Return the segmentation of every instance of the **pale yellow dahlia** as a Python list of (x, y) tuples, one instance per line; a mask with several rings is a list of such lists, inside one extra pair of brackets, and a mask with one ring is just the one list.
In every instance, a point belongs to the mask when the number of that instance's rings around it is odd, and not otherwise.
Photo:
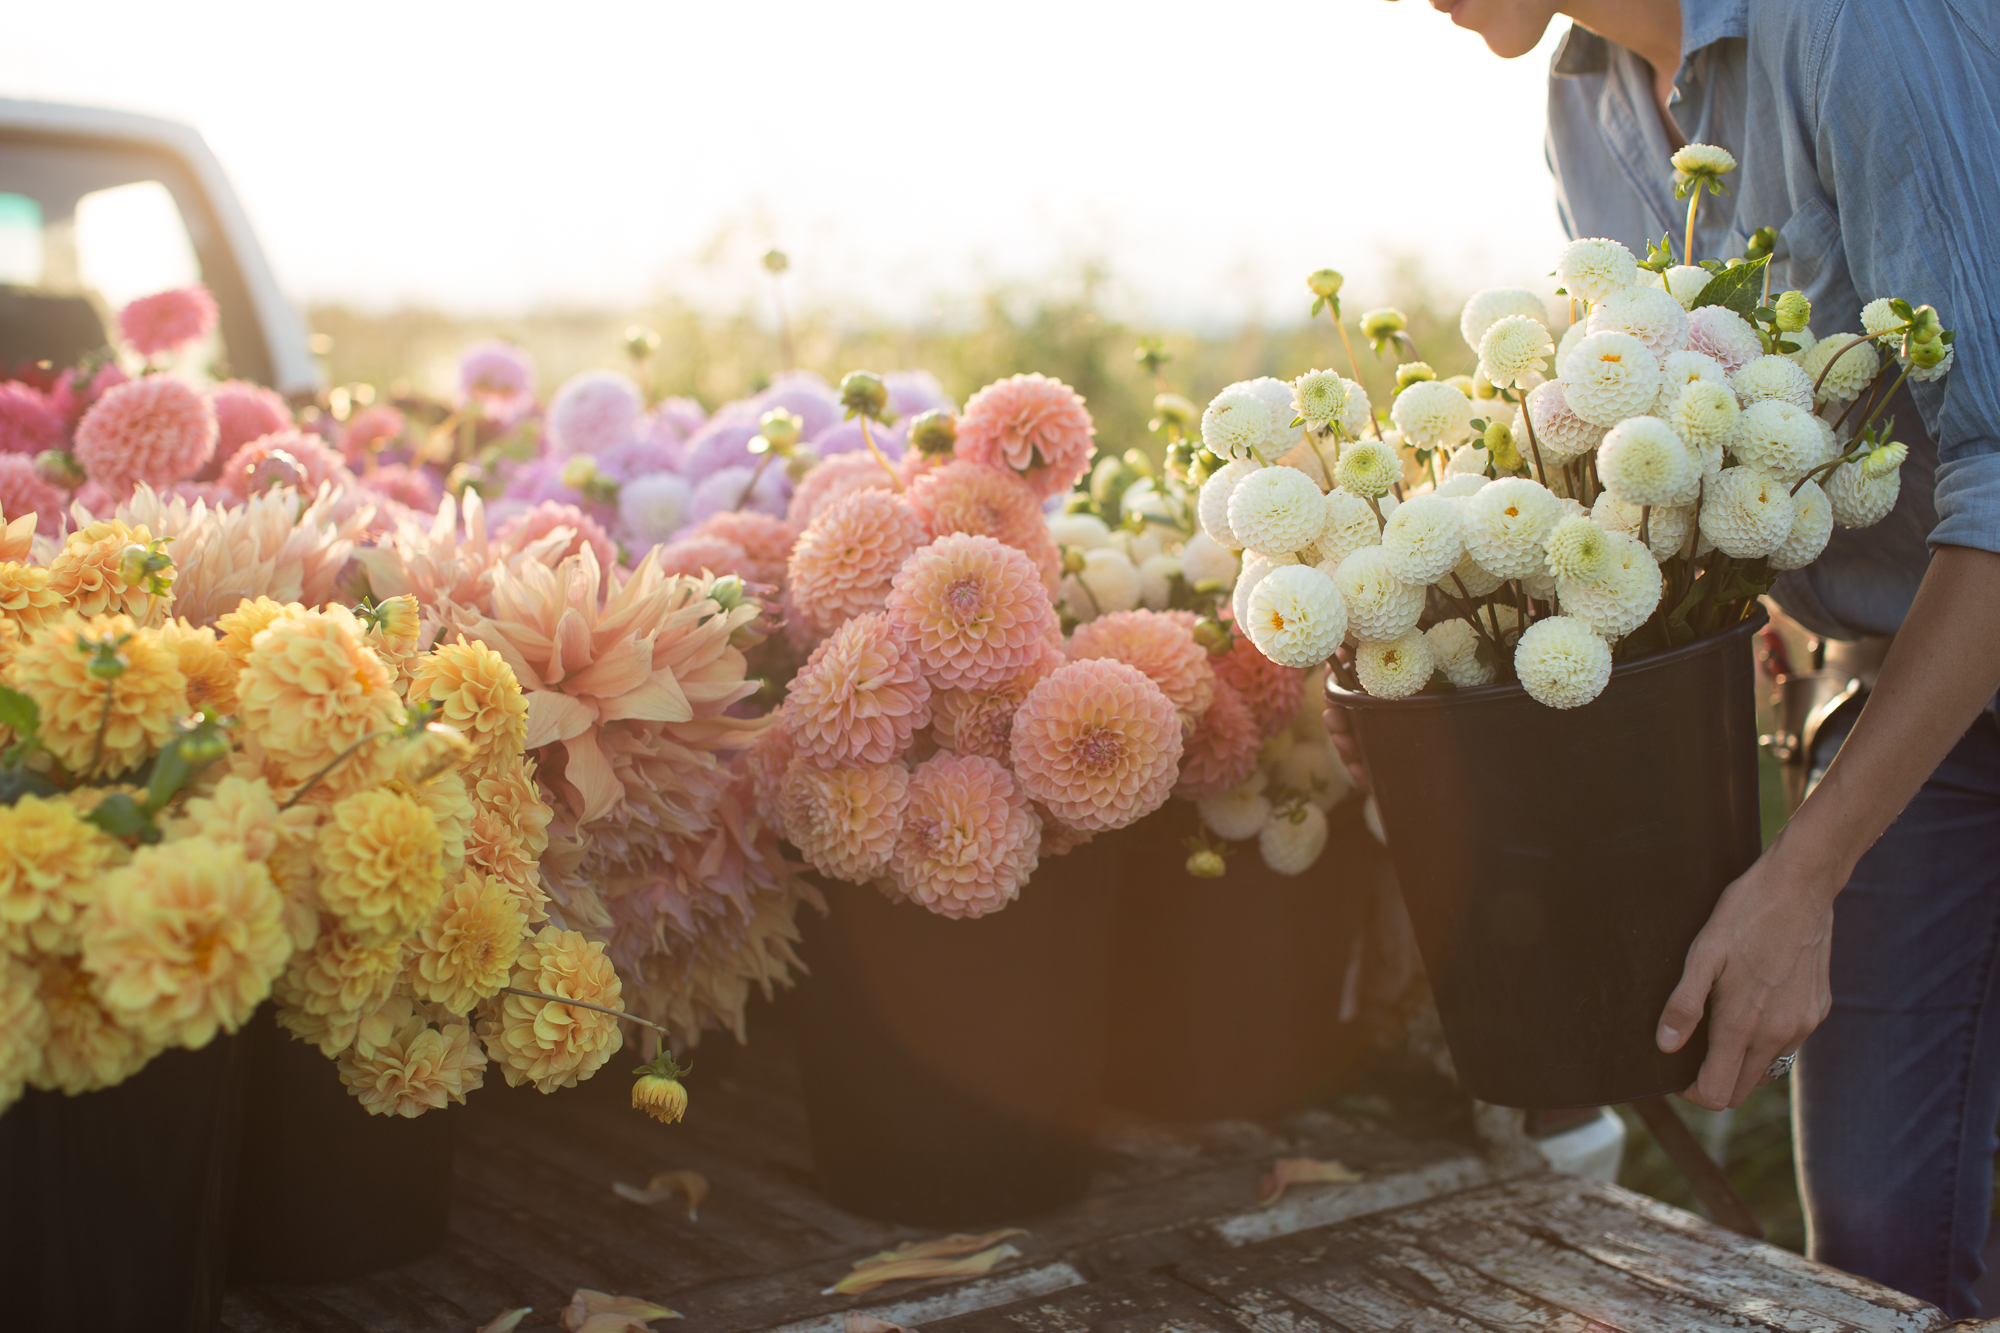
[(306, 614), (306, 609), (300, 602), (282, 603), (260, 595), (239, 603), (216, 620), (215, 627), (219, 632), (218, 645), (240, 666), (247, 661), (256, 635), (280, 618)]
[[(187, 713), (187, 684), (174, 654), (162, 644), (156, 631), (142, 630), (127, 616), (111, 615), (89, 621), (65, 620), (18, 647), (9, 666), (10, 683), (35, 702), (39, 715), (38, 740), (72, 775), (107, 778), (137, 768), (174, 737), (176, 721)], [(122, 671), (110, 677), (92, 673), (99, 646), (110, 646), (124, 663)]]
[(160, 626), (159, 635), (160, 643), (173, 654), (186, 681), (187, 706), (190, 712), (211, 708), (218, 718), (233, 715), (236, 704), (236, 681), (240, 668), (239, 663), (223, 650), (214, 631), (205, 627), (191, 627), (186, 620), (168, 619)]
[(19, 1098), (26, 1082), (41, 1066), (49, 1029), (49, 1018), (39, 996), (39, 973), (31, 961), (0, 952), (0, 1112)]
[(454, 1014), (470, 1013), (477, 1003), (492, 996), (505, 984), (520, 950), (526, 923), (507, 882), (473, 871), (458, 878), (445, 889), (435, 913), (418, 931), (411, 945), (409, 972), (410, 986), (419, 999), (435, 1002)]
[(64, 607), (64, 597), (52, 587), (50, 571), (46, 568), (14, 561), (0, 563), (0, 612), (23, 629), (32, 633), (60, 614)]
[(900, 762), (864, 762), (819, 764), (803, 756), (793, 759), (779, 796), (779, 812), (787, 837), (818, 871), (834, 878), (862, 884), (884, 872), (894, 850), (908, 796), (908, 774)]
[(411, 678), (407, 699), (413, 705), (426, 701), (439, 705), (438, 721), (457, 729), (473, 746), (472, 768), (478, 772), (492, 772), (519, 758), (527, 735), (528, 705), (516, 674), (501, 655), (483, 643), (470, 642), (460, 633), (454, 643), (439, 645), (419, 658)]
[(828, 505), (803, 532), (788, 564), (787, 591), (794, 606), (818, 635), (824, 635), (847, 619), (884, 608), (897, 570), (928, 540), (928, 534), (908, 504), (892, 493), (872, 489), (855, 491)]
[(263, 864), (284, 900), (286, 925), (296, 948), (310, 948), (318, 933), (316, 832), (321, 810), (305, 802), (283, 810), (266, 780), (232, 773), (224, 776), (205, 794), (188, 798), (164, 827), (169, 843), (190, 837), (207, 837), (217, 842), (234, 842), (242, 847), (247, 858)]
[(375, 943), (329, 925), (310, 948), (295, 953), (273, 988), (278, 1023), (300, 1040), (318, 1046), (322, 1053), (333, 1058), (352, 1044), (359, 1021), (390, 999), (404, 970), (405, 943), (401, 938)]
[(1567, 709), (1593, 701), (1604, 689), (1612, 670), (1611, 651), (1603, 636), (1592, 626), (1568, 616), (1543, 617), (1523, 632), (1515, 648), (1515, 675), (1531, 697), (1550, 708)]
[(45, 956), (39, 960), (39, 994), (48, 1024), (41, 1062), (28, 1077), (33, 1086), (74, 1095), (116, 1085), (140, 1070), (160, 1048), (136, 1037), (107, 1012), (91, 989), (91, 978), (74, 957)]
[(264, 867), (247, 859), (238, 845), (195, 838), (139, 849), (128, 864), (101, 877), (98, 899), (82, 923), (82, 956), (101, 1004), (142, 1041), (200, 1049), (220, 1030), (235, 1032), (267, 995), (293, 949), (283, 921), (283, 902)]
[[(845, 622), (815, 648), (789, 690), (780, 717), (798, 752), (825, 763), (883, 763), (907, 750), (913, 733), (928, 724), (931, 687), (924, 665), (908, 639), (885, 613), (868, 613)], [(1010, 474), (995, 474), (1016, 485)]]
[(1031, 561), (1023, 554), (988, 537), (958, 533), (939, 539), (914, 554), (895, 575), (887, 601), (890, 617), (933, 677), (933, 685), (972, 689), (995, 686), (1041, 659), (1045, 643), (1060, 633), (1052, 604)]
[(369, 789), (335, 803), (318, 836), (322, 871), (318, 888), (322, 903), (348, 930), (363, 939), (379, 943), (403, 938), (434, 912), (442, 893), (443, 841), (435, 821), (423, 806), (406, 794)]
[(890, 865), (897, 888), (915, 902), (947, 918), (975, 918), (997, 910), (1013, 900), (1038, 865), (1041, 823), (1012, 774), (1002, 764), (984, 757), (941, 754), (919, 766), (909, 779), (908, 797)]
[(170, 597), (156, 597), (140, 585), (128, 584), (125, 578), (126, 552), (133, 545), (144, 547), (152, 541), (152, 534), (143, 526), (132, 527), (116, 519), (96, 522), (71, 533), (49, 565), (50, 586), (67, 608), (86, 618), (121, 612), (144, 622), (150, 613), (165, 613)]
[[(286, 781), (301, 783), (359, 740), (397, 726), (405, 713), (391, 672), (363, 642), (363, 632), (351, 613), (336, 605), (320, 611), (278, 617), (257, 634), (238, 682), (239, 717)], [(343, 761), (333, 778), (360, 781), (375, 763), (392, 763), (386, 740), (377, 740)]]
[(76, 951), (79, 918), (94, 898), (99, 874), (125, 858), (125, 846), (84, 821), (72, 805), (25, 794), (12, 806), (0, 806), (0, 950), (23, 954), (33, 951), (65, 955)]
[(480, 775), (471, 789), (472, 818), (465, 842), (466, 864), (507, 882), (528, 924), (537, 924), (546, 919), (547, 896), (542, 886), (539, 862), (548, 845), (548, 827), (553, 813), (534, 780), (532, 762), (518, 758), (497, 773)]
[(1068, 663), (1034, 686), (1017, 712), (1010, 740), (1011, 761), (1028, 795), (1069, 826), (1097, 832), (1126, 826), (1154, 810), (1167, 798), (1176, 779), (1183, 743), (1181, 720), (1171, 701), (1147, 675), (1121, 662), (1095, 659)]
[(1424, 632), (1413, 627), (1394, 640), (1385, 642), (1363, 642), (1358, 645), (1355, 656), (1355, 671), (1362, 686), (1368, 694), (1378, 697), (1398, 699), (1417, 693), (1426, 686), (1434, 672), (1436, 663)]
[[(487, 1019), (486, 1051), (499, 1066), (510, 1087), (531, 1081), (544, 1094), (588, 1078), (623, 1045), (619, 1022), (609, 1015), (561, 1003), (502, 993), (486, 1003), (482, 1011)], [(577, 933), (546, 926), (524, 944), (508, 984), (566, 1000), (579, 1000), (621, 1011), (622, 989), (618, 975), (601, 947)]]
[(396, 996), (365, 1018), (353, 1046), (338, 1059), (339, 1079), (370, 1115), (394, 1115), (409, 1118), (465, 1100), (467, 1094), (481, 1087), (488, 1059), (467, 1022), (433, 1014), (425, 1007)]
[(465, 778), (457, 771), (445, 770), (418, 782), (399, 775), (385, 783), (383, 790), (405, 795), (417, 803), (432, 820), (439, 836), (441, 873), (447, 877), (456, 875), (464, 864), (467, 839), (474, 816), (474, 805)]
[(1187, 612), (1157, 612), (1140, 610), (1101, 617), (1076, 628), (1068, 646), (1069, 660), (1114, 659), (1139, 669), (1158, 686), (1179, 713), (1185, 727), (1191, 730), (1209, 707), (1215, 692), (1215, 673), (1208, 653), (1193, 637), (1194, 616)]

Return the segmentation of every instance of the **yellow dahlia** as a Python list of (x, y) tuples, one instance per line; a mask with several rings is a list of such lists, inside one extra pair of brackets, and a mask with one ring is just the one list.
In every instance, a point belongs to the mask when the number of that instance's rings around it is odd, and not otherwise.
[(435, 911), (442, 892), (444, 845), (437, 823), (425, 807), (405, 793), (370, 789), (345, 798), (335, 804), (317, 836), (321, 869), (318, 891), (322, 904), (348, 931), (365, 940), (380, 943), (404, 938)]
[(1093, 832), (1125, 827), (1163, 804), (1175, 782), (1184, 741), (1180, 718), (1173, 705), (1155, 683), (1137, 668), (1105, 658), (1068, 663), (1031, 689), (1016, 715), (1009, 744), (1013, 766), (1028, 794), (1066, 825)]
[(482, 643), (468, 642), (462, 633), (455, 643), (440, 645), (418, 659), (407, 697), (412, 705), (429, 700), (439, 705), (438, 720), (462, 733), (473, 747), (472, 766), (480, 772), (491, 771), (520, 756), (527, 734), (528, 705), (514, 671), (500, 654)]
[(1027, 555), (985, 536), (954, 534), (936, 540), (910, 558), (896, 574), (888, 600), (889, 614), (932, 674), (934, 686), (973, 689), (994, 687), (1042, 658), (1045, 642), (1060, 634), (1051, 599)]
[(793, 760), (781, 793), (779, 807), (786, 835), (816, 869), (833, 878), (862, 884), (880, 874), (887, 865), (895, 845), (908, 793), (908, 774), (899, 762), (818, 764), (803, 756)]
[(90, 975), (71, 957), (44, 956), (39, 962), (39, 995), (47, 1017), (48, 1029), (39, 1066), (28, 1077), (34, 1086), (72, 1096), (118, 1084), (142, 1068), (160, 1048), (122, 1027), (93, 994)]
[(119, 1023), (144, 1041), (200, 1049), (220, 1030), (235, 1031), (265, 998), (293, 950), (283, 922), (283, 903), (265, 868), (246, 859), (239, 845), (196, 838), (139, 849), (128, 864), (101, 877), (98, 899), (82, 924), (83, 966), (92, 974), (97, 998)]
[(338, 1059), (340, 1080), (369, 1114), (414, 1117), (454, 1102), (463, 1103), (468, 1093), (481, 1087), (488, 1058), (472, 1034), (470, 1024), (444, 1015), (434, 1016), (427, 1008), (396, 996), (364, 1020), (354, 1045)]
[(548, 826), (554, 811), (543, 799), (533, 777), (534, 765), (518, 757), (497, 772), (479, 776), (470, 793), (473, 813), (465, 844), (467, 865), (507, 882), (528, 925), (545, 921), (547, 896), (542, 886), (539, 862), (548, 845)]
[(526, 923), (507, 882), (475, 872), (467, 873), (447, 886), (437, 909), (413, 940), (409, 982), (418, 998), (434, 1002), (454, 1013), (467, 1013), (505, 984), (518, 954)]
[(789, 689), (781, 716), (798, 752), (828, 763), (880, 763), (893, 759), (908, 748), (913, 733), (929, 723), (930, 684), (911, 645), (883, 613), (870, 613), (847, 621), (817, 646)]
[(330, 1058), (352, 1045), (359, 1022), (391, 997), (403, 972), (406, 946), (401, 938), (377, 943), (336, 928), (323, 929), (312, 947), (295, 953), (274, 987), (278, 1023), (302, 1041), (315, 1045)]
[(1180, 714), (1184, 727), (1191, 730), (1213, 700), (1216, 680), (1209, 653), (1193, 637), (1194, 616), (1190, 613), (1137, 610), (1102, 616), (1077, 627), (1068, 646), (1070, 660), (1113, 659), (1137, 668), (1157, 684)]
[[(187, 683), (173, 652), (163, 645), (156, 631), (142, 630), (127, 616), (111, 615), (88, 621), (66, 620), (17, 648), (10, 666), (10, 684), (33, 700), (39, 711), (39, 740), (67, 771), (83, 777), (110, 777), (138, 767), (175, 735), (175, 722), (188, 712)], [(124, 664), (118, 675), (104, 676), (92, 673), (101, 647), (110, 647)]]
[(154, 612), (163, 615), (171, 597), (156, 597), (140, 585), (128, 584), (125, 578), (125, 558), (128, 547), (148, 545), (154, 538), (145, 526), (132, 527), (117, 519), (98, 521), (71, 533), (49, 565), (50, 587), (66, 607), (87, 618), (113, 613), (124, 613), (142, 621)]
[(456, 875), (463, 867), (466, 851), (466, 841), (474, 815), (473, 803), (464, 777), (457, 772), (448, 770), (434, 774), (420, 783), (399, 777), (386, 783), (383, 789), (408, 796), (427, 813), (436, 827), (440, 844), (440, 873), (446, 877)]
[(65, 955), (76, 951), (78, 919), (94, 898), (100, 873), (124, 859), (125, 846), (88, 823), (66, 802), (23, 794), (13, 806), (0, 806), (0, 949), (23, 954), (33, 951)]
[(39, 973), (31, 961), (0, 953), (0, 1112), (18, 1099), (27, 1080), (40, 1069), (50, 1021), (39, 995)]
[(284, 901), (286, 926), (296, 948), (310, 948), (318, 934), (317, 865), (317, 826), (321, 813), (314, 805), (302, 803), (283, 810), (266, 780), (232, 773), (222, 777), (205, 794), (190, 797), (166, 823), (165, 832), (169, 843), (191, 837), (206, 837), (218, 842), (234, 842), (242, 847), (247, 858), (264, 865)]
[(267, 597), (260, 596), (240, 603), (216, 619), (215, 626), (220, 633), (219, 645), (239, 666), (247, 662), (256, 635), (280, 618), (305, 615), (307, 610), (300, 602), (282, 603)]
[(1042, 824), (1013, 775), (1000, 763), (984, 757), (941, 754), (919, 766), (909, 778), (909, 793), (890, 865), (896, 885), (903, 894), (932, 911), (951, 918), (976, 918), (1006, 906), (1037, 868)]
[(787, 576), (787, 594), (816, 637), (825, 634), (849, 618), (884, 608), (897, 569), (928, 540), (923, 526), (902, 499), (888, 491), (856, 490), (827, 505), (805, 530), (790, 557)]
[[(349, 611), (335, 605), (319, 611), (279, 616), (257, 633), (237, 684), (240, 722), (256, 737), (285, 780), (301, 784), (339, 754), (367, 736), (395, 727), (404, 715), (392, 674), (363, 642), (362, 629)], [(387, 743), (378, 740), (343, 762), (339, 776), (359, 780), (371, 763), (394, 762), (383, 755)]]
[(53, 589), (50, 571), (46, 568), (14, 561), (0, 563), (0, 612), (20, 627), (32, 633), (60, 613), (64, 606), (64, 597)]
[[(482, 1009), (488, 1021), (485, 1043), (488, 1054), (499, 1064), (510, 1087), (530, 1081), (544, 1094), (588, 1078), (623, 1045), (618, 1019), (593, 1010), (511, 994), (500, 994)], [(524, 943), (509, 985), (565, 999), (580, 1000), (615, 1010), (622, 1009), (622, 988), (617, 974), (601, 945), (585, 940), (581, 934), (546, 926)]]
[(236, 703), (236, 682), (240, 664), (222, 648), (214, 631), (205, 627), (195, 628), (182, 619), (168, 619), (159, 630), (160, 643), (173, 653), (186, 682), (186, 695), (189, 712), (210, 708), (219, 717), (234, 715)]

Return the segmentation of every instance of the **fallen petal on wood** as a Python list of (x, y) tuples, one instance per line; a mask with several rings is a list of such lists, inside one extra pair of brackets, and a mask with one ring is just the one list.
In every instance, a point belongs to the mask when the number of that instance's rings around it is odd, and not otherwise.
[(474, 1333), (513, 1333), (528, 1313), (532, 1313), (532, 1307), (520, 1307), (502, 1312), (489, 1322), (480, 1326)]
[(710, 1187), (704, 1176), (692, 1171), (676, 1170), (655, 1174), (643, 1189), (621, 1182), (614, 1183), (612, 1189), (620, 1197), (641, 1205), (651, 1205), (669, 1200), (677, 1194), (686, 1196), (689, 1221), (698, 1220), (698, 1209), (708, 1195)]
[(859, 1295), (889, 1282), (984, 1275), (1004, 1259), (1018, 1257), (1021, 1252), (1010, 1244), (1001, 1244), (975, 1254), (958, 1257), (912, 1257), (881, 1261), (881, 1255), (857, 1265), (849, 1275), (821, 1294)]
[(849, 1310), (844, 1316), (844, 1333), (917, 1333), (913, 1329), (886, 1321), (860, 1311)]
[(1004, 1228), (977, 1235), (957, 1233), (933, 1240), (906, 1243), (891, 1250), (878, 1253), (858, 1261), (854, 1266), (857, 1271), (879, 1265), (913, 1259), (924, 1259), (965, 1255), (987, 1249), (1004, 1241), (1029, 1234), (1026, 1230), (1019, 1228)]
[(612, 1295), (591, 1289), (578, 1288), (560, 1317), (560, 1327), (567, 1333), (650, 1333), (647, 1321), (658, 1319), (680, 1319), (678, 1312), (642, 1298)]
[(1276, 1203), (1290, 1186), (1296, 1185), (1349, 1183), (1362, 1180), (1363, 1176), (1338, 1161), (1300, 1158), (1278, 1159), (1271, 1172), (1264, 1176), (1260, 1184), (1259, 1207), (1269, 1207)]

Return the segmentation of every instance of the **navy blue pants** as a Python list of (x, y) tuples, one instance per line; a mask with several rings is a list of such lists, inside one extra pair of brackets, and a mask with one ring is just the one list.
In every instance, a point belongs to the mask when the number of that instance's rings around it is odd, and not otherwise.
[[(1864, 857), (1836, 902), (1831, 969), (1832, 1012), (1801, 1049), (1793, 1078), (1794, 1139), (1811, 1257), (1930, 1301), (1955, 1318), (1979, 1314), (1973, 1291), (1987, 1234), (2000, 1102), (2000, 789), (2000, 725), (1983, 712), (1886, 834)], [(1816, 760), (1829, 760), (1846, 733), (1843, 725), (1816, 744)]]

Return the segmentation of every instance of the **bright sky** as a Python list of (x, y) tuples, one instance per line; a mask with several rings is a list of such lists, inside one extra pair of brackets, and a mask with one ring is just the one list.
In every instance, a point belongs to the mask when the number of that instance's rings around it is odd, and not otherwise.
[(1327, 263), (1348, 272), (1355, 297), (1378, 291), (1391, 256), (1418, 252), (1445, 286), (1544, 285), (1560, 238), (1540, 145), (1547, 49), (1504, 63), (1420, 0), (1243, 0), (1214, 4), (1015, 0), (1005, 5), (857, 0), (850, 3), (449, 3), (237, 4), (96, 0), (85, 31), (68, 5), (21, 6), (0, 45), (0, 94), (122, 106), (183, 119), (200, 128), (232, 177), (286, 287), (295, 297), (500, 313), (543, 303), (628, 305), (663, 290), (726, 308), (763, 295), (756, 255), (774, 241), (792, 254), (796, 299), (912, 315), (1001, 279), (1042, 280), (1101, 257), (1113, 274), (1113, 301), (1143, 318), (1210, 323), (1303, 314), (1303, 274)]

